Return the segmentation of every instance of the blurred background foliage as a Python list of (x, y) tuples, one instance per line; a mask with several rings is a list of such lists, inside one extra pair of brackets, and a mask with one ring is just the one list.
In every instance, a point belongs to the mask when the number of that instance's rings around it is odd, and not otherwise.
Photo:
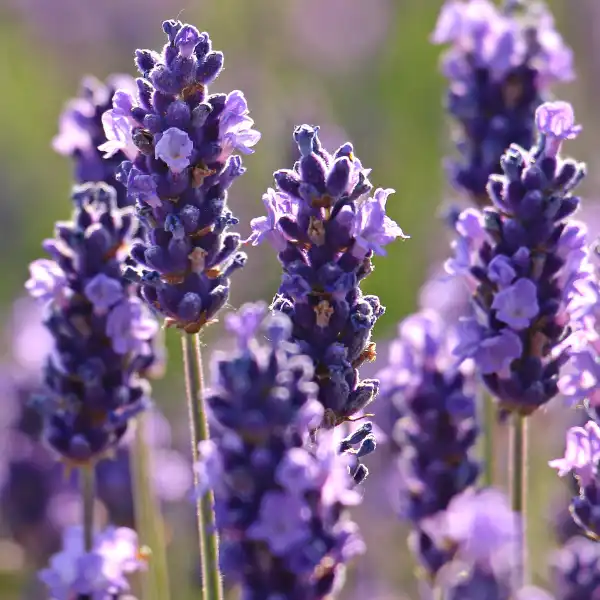
[[(391, 245), (387, 259), (376, 259), (376, 269), (366, 285), (366, 292), (379, 294), (388, 311), (377, 325), (376, 336), (383, 340), (392, 336), (397, 322), (416, 307), (419, 288), (432, 268), (448, 253), (448, 238), (438, 217), (446, 201), (454, 198), (445, 183), (441, 157), (452, 148), (442, 107), (444, 82), (437, 69), (439, 50), (427, 42), (441, 4), (440, 0), (215, 0), (127, 0), (4, 0), (0, 1), (0, 304), (7, 309), (22, 292), (29, 262), (41, 255), (40, 241), (51, 234), (54, 221), (70, 217), (70, 162), (50, 149), (64, 101), (76, 94), (81, 77), (90, 73), (102, 79), (112, 72), (133, 73), (133, 50), (138, 47), (159, 48), (163, 43), (161, 20), (178, 17), (210, 32), (214, 47), (225, 52), (226, 70), (212, 87), (212, 91), (244, 90), (262, 138), (255, 154), (246, 159), (247, 173), (232, 189), (230, 201), (244, 235), (249, 232), (249, 219), (262, 214), (261, 194), (272, 184), (272, 171), (293, 164), (292, 126), (304, 122), (321, 125), (322, 140), (333, 145), (350, 138), (362, 163), (371, 168), (374, 185), (397, 189), (389, 204), (389, 213), (412, 239)], [(367, 482), (360, 520), (371, 550), (348, 577), (347, 597), (381, 597), (389, 590), (389, 598), (416, 597), (412, 568), (402, 529), (380, 515), (381, 494), (374, 487), (386, 484), (384, 475)], [(590, 164), (590, 177), (584, 190), (592, 203), (595, 195), (594, 148), (598, 127), (595, 110), (600, 64), (600, 43), (593, 37), (600, 20), (599, 0), (557, 0), (551, 3), (561, 32), (576, 51), (577, 82), (558, 94), (574, 103), (579, 122), (585, 123), (585, 135), (569, 149)], [(559, 485), (544, 463), (561, 448), (565, 423), (550, 410), (534, 423), (531, 500), (533, 522), (530, 528), (537, 582), (546, 578), (546, 559), (551, 535), (546, 517)], [(267, 247), (251, 248), (249, 266), (235, 280), (231, 305), (236, 308), (244, 301), (271, 298), (281, 275), (273, 253)], [(194, 540), (177, 534), (190, 531), (191, 508), (185, 505), (170, 521), (176, 542), (172, 554), (179, 599), (193, 598)], [(167, 335), (170, 356), (166, 378), (156, 385), (156, 400), (175, 423), (182, 411), (178, 336)], [(24, 580), (25, 562), (14, 545), (0, 543), (0, 598), (7, 600), (28, 597)], [(223, 344), (218, 326), (208, 329), (204, 341), (210, 348)], [(181, 445), (186, 449), (185, 426), (181, 425)], [(178, 582), (190, 581), (187, 591)]]

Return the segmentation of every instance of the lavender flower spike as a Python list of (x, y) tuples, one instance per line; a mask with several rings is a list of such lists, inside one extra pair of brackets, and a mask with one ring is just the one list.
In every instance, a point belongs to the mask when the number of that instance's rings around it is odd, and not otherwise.
[(456, 145), (460, 158), (447, 161), (450, 176), (455, 186), (464, 191), (479, 205), (490, 204), (485, 189), (490, 175), (501, 173), (500, 159), (506, 148), (515, 143), (527, 149), (535, 143), (534, 112), (538, 106), (549, 99), (549, 90), (554, 83), (573, 79), (572, 53), (555, 29), (554, 20), (545, 5), (539, 2), (523, 3), (507, 0), (502, 10), (488, 0), (447, 0), (440, 13), (432, 39), (433, 44), (451, 44), (442, 58), (442, 72), (449, 82), (445, 107), (457, 126)]
[(122, 163), (116, 179), (126, 186), (128, 199), (135, 203), (137, 212), (147, 231), (146, 239), (133, 245), (131, 254), (139, 269), (127, 269), (127, 277), (141, 283), (141, 295), (149, 305), (166, 317), (166, 324), (196, 334), (228, 300), (230, 275), (245, 263), (246, 255), (238, 251), (241, 239), (237, 233), (227, 233), (228, 227), (238, 222), (227, 207), (227, 190), (234, 180), (245, 172), (241, 160), (234, 152), (250, 153), (260, 137), (253, 124), (244, 95), (237, 90), (227, 94), (208, 94), (206, 86), (216, 79), (223, 67), (223, 54), (212, 50), (209, 35), (178, 21), (166, 21), (162, 26), (169, 40), (161, 54), (148, 50), (136, 50), (136, 64), (142, 76), (136, 80), (138, 92), (134, 95), (121, 90), (114, 95), (113, 108), (102, 117), (108, 142), (101, 147), (109, 158), (126, 151), (130, 159)]
[(122, 208), (133, 203), (127, 196), (125, 188), (117, 182), (115, 178), (118, 167), (127, 157), (127, 148), (119, 149), (107, 159), (103, 157), (103, 152), (97, 148), (107, 143), (103, 124), (104, 114), (113, 108), (113, 95), (119, 90), (117, 97), (132, 93), (135, 89), (134, 79), (126, 75), (112, 75), (105, 84), (89, 76), (82, 82), (80, 96), (69, 101), (60, 117), (58, 134), (53, 141), (53, 148), (61, 154), (71, 157), (74, 167), (74, 178), (77, 183), (103, 182), (115, 188), (118, 207)]
[(310, 431), (322, 420), (323, 410), (318, 400), (311, 359), (301, 354), (297, 346), (289, 342), (292, 325), (285, 315), (274, 313), (263, 323), (267, 341), (260, 341), (258, 329), (265, 311), (265, 305), (246, 305), (227, 319), (227, 327), (238, 339), (238, 351), (217, 356), (213, 364), (212, 391), (207, 400), (211, 415), (213, 439), (199, 443), (201, 460), (196, 466), (202, 494), (208, 486), (214, 488), (217, 523), (221, 544), (221, 567), (224, 574), (241, 585), (241, 599), (283, 598), (290, 600), (323, 600), (339, 587), (345, 563), (364, 549), (355, 524), (345, 517), (345, 508), (360, 501), (348, 471), (347, 455), (338, 453), (337, 444), (332, 444), (333, 431), (317, 434), (316, 443), (311, 444)]
[(110, 527), (96, 535), (91, 551), (85, 552), (83, 529), (77, 526), (66, 529), (64, 534), (62, 550), (51, 557), (49, 566), (39, 572), (39, 578), (46, 586), (53, 600), (73, 600), (73, 598), (88, 598), (92, 600), (115, 600), (130, 591), (127, 575), (146, 568), (147, 555), (139, 548), (137, 534), (131, 529)]
[(600, 458), (600, 427), (595, 421), (588, 421), (584, 427), (572, 427), (567, 433), (565, 454), (563, 458), (554, 460), (549, 463), (551, 467), (557, 468), (559, 476), (563, 476), (571, 472), (575, 475), (580, 487), (580, 493), (571, 502), (570, 511), (576, 523), (585, 530), (588, 534), (596, 539), (600, 538), (600, 491), (598, 465)]
[(424, 520), (447, 509), (451, 501), (475, 483), (479, 474), (479, 466), (472, 454), (478, 434), (473, 387), (465, 367), (460, 370), (454, 368), (449, 348), (452, 343), (452, 331), (446, 328), (437, 314), (431, 311), (424, 311), (406, 318), (399, 326), (399, 338), (391, 345), (389, 363), (378, 375), (381, 381), (380, 402), (392, 405), (400, 417), (393, 426), (393, 434), (397, 456), (400, 517), (412, 523), (414, 530), (410, 544), (424, 570), (432, 577), (453, 556), (442, 547), (436, 546), (431, 538), (421, 527)]
[(538, 108), (538, 122), (542, 128), (538, 145), (529, 151), (513, 144), (501, 159), (503, 175), (491, 175), (487, 189), (493, 206), (482, 211), (470, 209), (459, 215), (456, 228), (460, 238), (454, 243), (455, 257), (445, 265), (450, 273), (463, 277), (472, 293), (474, 314), (460, 323), (460, 339), (454, 351), (459, 360), (472, 358), (485, 383), (505, 411), (528, 415), (557, 395), (559, 370), (568, 358), (569, 344), (561, 344), (572, 324), (571, 320), (576, 311), (585, 312), (591, 300), (582, 291), (592, 276), (585, 227), (569, 218), (579, 207), (580, 199), (571, 193), (586, 173), (584, 165), (569, 159), (563, 160), (557, 156), (558, 145), (565, 139), (570, 139), (579, 130), (573, 126), (570, 105), (564, 117), (571, 124), (565, 127), (542, 115), (555, 109), (555, 103)]
[[(75, 189), (74, 197), (76, 205), (71, 222), (57, 222), (55, 239), (45, 240), (44, 247), (52, 258), (57, 281), (51, 297), (43, 296), (46, 301), (45, 325), (53, 336), (55, 347), (46, 364), (44, 393), (37, 399), (37, 405), (45, 416), (45, 439), (66, 463), (78, 465), (97, 461), (115, 448), (127, 429), (128, 420), (147, 407), (149, 388), (143, 376), (154, 363), (153, 336), (157, 333), (158, 325), (138, 298), (135, 289), (120, 278), (134, 219), (131, 209), (117, 209), (114, 190), (103, 184), (89, 184)], [(32, 277), (25, 285), (32, 295), (37, 296), (39, 270), (31, 268)]]
[(302, 125), (293, 132), (301, 157), (292, 170), (278, 170), (274, 175), (278, 191), (268, 190), (264, 200), (269, 216), (252, 220), (253, 233), (248, 240), (255, 244), (267, 238), (278, 251), (284, 277), (271, 307), (290, 316), (293, 324), (292, 336), (303, 352), (312, 358), (319, 390), (319, 399), (325, 409), (325, 426), (333, 427), (350, 418), (373, 400), (380, 384), (374, 379), (359, 381), (358, 369), (364, 362), (375, 358), (375, 344), (370, 341), (373, 326), (384, 310), (376, 296), (363, 296), (358, 284), (374, 269), (371, 261), (373, 254), (385, 255), (384, 246), (397, 238), (406, 238), (399, 226), (386, 215), (386, 202), (393, 189), (378, 189), (370, 196), (369, 172), (355, 156), (351, 143), (344, 144), (332, 155), (320, 145), (317, 127)]

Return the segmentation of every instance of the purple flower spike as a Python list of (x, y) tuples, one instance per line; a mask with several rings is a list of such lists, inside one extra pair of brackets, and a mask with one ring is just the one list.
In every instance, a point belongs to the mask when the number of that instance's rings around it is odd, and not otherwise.
[(245, 172), (239, 153), (249, 154), (260, 137), (249, 114), (247, 102), (242, 92), (236, 91), (227, 94), (209, 94), (206, 86), (216, 79), (223, 67), (223, 54), (211, 50), (209, 35), (178, 21), (166, 21), (162, 26), (169, 40), (161, 54), (147, 50), (136, 51), (136, 64), (141, 75), (137, 80), (137, 93), (132, 97), (115, 94), (112, 112), (105, 117), (109, 145), (104, 147), (109, 153), (118, 148), (122, 151), (133, 148), (119, 168), (118, 177), (147, 232), (145, 238), (132, 247), (128, 278), (140, 284), (141, 296), (146, 303), (165, 318), (165, 324), (191, 334), (196, 333), (207, 323), (211, 322), (228, 300), (231, 275), (245, 264), (246, 255), (240, 251), (241, 238), (227, 229), (239, 223), (227, 206), (227, 191), (235, 179)]
[(500, 158), (512, 143), (528, 149), (535, 143), (534, 112), (548, 99), (553, 83), (573, 80), (572, 53), (555, 28), (554, 20), (545, 5), (538, 3), (503, 2), (503, 8), (488, 0), (447, 0), (441, 10), (432, 38), (433, 43), (451, 45), (442, 56), (441, 69), (448, 82), (446, 109), (458, 126), (459, 136), (455, 139), (459, 157), (450, 159), (446, 163), (450, 179), (459, 190), (463, 191), (479, 206), (489, 205), (486, 187), (489, 175), (501, 173)]
[(537, 129), (544, 137), (543, 148), (543, 152), (545, 156), (555, 157), (558, 153), (562, 141), (576, 138), (582, 130), (581, 126), (575, 124), (575, 118), (573, 108), (569, 103), (561, 101), (547, 102), (538, 107), (535, 114), (535, 121)]
[(419, 562), (432, 578), (453, 555), (438, 543), (422, 528), (429, 518), (447, 509), (453, 500), (476, 482), (480, 471), (479, 465), (473, 454), (478, 432), (472, 382), (466, 369), (455, 370), (450, 352), (455, 332), (446, 326), (439, 315), (431, 311), (423, 311), (407, 318), (399, 325), (399, 337), (391, 344), (388, 365), (378, 373), (381, 384), (379, 403), (383, 403), (384, 414), (394, 415), (398, 420), (384, 423), (393, 438), (393, 447), (397, 455), (395, 474), (400, 492), (397, 505), (400, 518), (411, 523), (413, 529), (411, 547)]
[(296, 598), (304, 600), (322, 600), (338, 588), (346, 563), (365, 550), (354, 522), (349, 520), (346, 508), (361, 501), (349, 472), (350, 455), (340, 454), (332, 432), (323, 431), (315, 434), (314, 427), (322, 420), (323, 410), (317, 399), (317, 386), (313, 381), (314, 371), (311, 358), (300, 353), (300, 347), (290, 342), (292, 324), (285, 315), (274, 313), (263, 323), (267, 340), (261, 340), (256, 329), (267, 308), (263, 305), (245, 305), (228, 322), (228, 328), (237, 336), (238, 350), (217, 355), (213, 363), (212, 392), (207, 398), (215, 435), (199, 447), (201, 459), (196, 466), (200, 494), (208, 488), (214, 489), (216, 517), (221, 545), (221, 565), (224, 575), (239, 584), (243, 598)]
[[(470, 209), (459, 216), (456, 225), (457, 239), (454, 244), (455, 257), (445, 264), (449, 273), (463, 278), (472, 294), (473, 315), (461, 323), (455, 355), (460, 359), (472, 358), (486, 385), (504, 410), (528, 415), (558, 394), (559, 384), (574, 400), (589, 391), (597, 371), (592, 360), (586, 361), (583, 355), (591, 349), (574, 343), (576, 338), (589, 339), (597, 294), (586, 229), (571, 218), (581, 200), (572, 192), (585, 174), (585, 166), (572, 160), (559, 160), (555, 153), (544, 153), (551, 142), (549, 135), (542, 139), (542, 145), (528, 151), (513, 144), (501, 158), (503, 175), (490, 175), (487, 190), (493, 206), (482, 211)], [(570, 355), (582, 365), (586, 364), (586, 371), (560, 372)], [(555, 126), (547, 124), (547, 132)], [(566, 340), (568, 332), (574, 333)]]
[(54, 260), (46, 262), (47, 270), (59, 276), (64, 288), (58, 298), (53, 286), (53, 294), (41, 294), (38, 286), (28, 282), (27, 287), (32, 295), (47, 301), (45, 325), (55, 339), (56, 349), (48, 358), (45, 370), (45, 387), (38, 403), (45, 420), (45, 439), (65, 462), (78, 465), (96, 462), (117, 446), (127, 429), (129, 420), (148, 405), (148, 386), (143, 377), (156, 362), (153, 339), (157, 331), (157, 324), (137, 297), (135, 288), (122, 279), (121, 273), (133, 224), (131, 209), (116, 209), (114, 190), (102, 184), (89, 184), (75, 189), (74, 195), (76, 207), (71, 221), (56, 224), (57, 241), (51, 240), (44, 245), (51, 251)]
[(369, 379), (360, 381), (357, 370), (362, 364), (375, 358), (375, 345), (371, 340), (372, 329), (384, 310), (376, 296), (364, 296), (358, 284), (372, 271), (373, 254), (385, 254), (384, 246), (399, 238), (407, 238), (399, 227), (386, 213), (386, 203), (392, 189), (378, 189), (371, 195), (372, 186), (368, 179), (370, 170), (364, 168), (348, 142), (331, 153), (324, 149), (318, 137), (318, 126), (304, 125), (295, 128), (294, 138), (301, 156), (294, 168), (276, 171), (274, 175), (277, 190), (269, 190), (263, 198), (268, 216), (253, 220), (250, 241), (256, 245), (266, 238), (277, 251), (283, 270), (281, 285), (271, 308), (287, 314), (293, 322), (293, 339), (312, 360), (318, 372), (319, 398), (325, 409), (324, 427), (332, 428), (350, 419), (368, 405), (377, 395), (378, 381)]
[(99, 600), (107, 600), (118, 597), (130, 590), (126, 575), (146, 569), (146, 559), (138, 546), (137, 535), (132, 529), (111, 527), (96, 536), (92, 550), (87, 553), (84, 548), (84, 535), (83, 528), (78, 526), (67, 529), (64, 534), (62, 551), (51, 557), (49, 566), (39, 572), (39, 578), (46, 586), (53, 600), (71, 600), (76, 597), (86, 597)]

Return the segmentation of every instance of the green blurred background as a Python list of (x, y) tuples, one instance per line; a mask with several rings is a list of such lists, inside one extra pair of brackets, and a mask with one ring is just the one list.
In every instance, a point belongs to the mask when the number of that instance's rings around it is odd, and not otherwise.
[[(376, 260), (376, 269), (366, 285), (367, 292), (379, 294), (388, 310), (377, 326), (377, 339), (392, 337), (397, 321), (415, 308), (419, 288), (431, 266), (448, 254), (447, 238), (436, 216), (446, 199), (452, 199), (441, 166), (442, 155), (451, 149), (441, 103), (445, 83), (436, 69), (440, 50), (427, 42), (441, 4), (440, 0), (199, 0), (182, 4), (180, 0), (0, 0), (0, 304), (6, 308), (21, 294), (29, 262), (41, 255), (40, 241), (51, 234), (54, 220), (68, 218), (71, 163), (51, 150), (51, 141), (57, 130), (57, 119), (65, 101), (76, 93), (81, 77), (90, 73), (102, 78), (113, 72), (133, 73), (133, 50), (138, 47), (159, 48), (163, 43), (161, 20), (178, 17), (210, 32), (214, 47), (226, 53), (226, 70), (212, 87), (212, 91), (244, 90), (262, 138), (254, 154), (246, 159), (247, 173), (232, 189), (230, 204), (241, 221), (242, 234), (248, 234), (250, 218), (262, 214), (261, 195), (272, 182), (272, 171), (291, 164), (293, 125), (303, 122), (321, 124), (323, 140), (336, 144), (349, 137), (364, 165), (374, 168), (371, 178), (375, 185), (397, 189), (388, 204), (390, 214), (412, 239), (392, 245), (387, 258)], [(576, 51), (577, 82), (557, 93), (574, 103), (579, 122), (586, 124), (585, 134), (571, 148), (578, 158), (590, 162), (590, 175), (584, 191), (594, 200), (594, 141), (599, 129), (595, 111), (600, 67), (600, 49), (593, 35), (600, 24), (599, 0), (558, 0), (551, 3), (561, 32)], [(358, 513), (371, 549), (351, 574), (347, 587), (358, 593), (361, 578), (388, 580), (392, 597), (416, 597), (411, 564), (401, 528), (373, 518), (367, 482), (365, 505)], [(550, 411), (537, 417), (533, 429), (530, 537), (537, 581), (544, 581), (550, 532), (545, 517), (559, 485), (544, 463), (562, 448), (564, 419)], [(231, 305), (236, 307), (246, 300), (270, 299), (278, 283), (279, 270), (272, 251), (251, 247), (249, 265), (235, 281)], [(169, 363), (167, 378), (156, 386), (158, 403), (175, 419), (181, 405), (180, 358), (176, 335), (168, 335)], [(10, 600), (23, 597), (21, 573), (14, 573), (15, 549), (0, 547), (0, 598)], [(194, 556), (187, 546), (194, 541), (178, 538), (172, 561), (183, 582), (188, 580)], [(221, 345), (219, 327), (207, 333), (206, 345)], [(177, 600), (194, 596), (178, 585)]]

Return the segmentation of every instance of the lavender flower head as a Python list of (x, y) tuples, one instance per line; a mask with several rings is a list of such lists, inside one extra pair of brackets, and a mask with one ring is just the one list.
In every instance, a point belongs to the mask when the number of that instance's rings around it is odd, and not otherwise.
[(75, 206), (72, 221), (56, 223), (56, 238), (44, 241), (44, 248), (52, 258), (35, 261), (30, 267), (31, 276), (26, 286), (31, 296), (43, 302), (46, 310), (45, 324), (54, 338), (55, 347), (46, 364), (44, 380), (46, 390), (36, 403), (45, 416), (45, 439), (66, 463), (83, 464), (100, 459), (116, 446), (126, 431), (128, 420), (147, 407), (149, 388), (142, 376), (154, 363), (152, 340), (159, 326), (138, 298), (134, 287), (121, 279), (121, 272), (133, 223), (132, 209), (117, 209), (114, 190), (103, 184), (88, 185), (77, 187), (74, 196)]
[(570, 511), (576, 523), (589, 535), (595, 538), (600, 538), (600, 489), (598, 467), (598, 463), (600, 459), (600, 426), (594, 421), (589, 421), (582, 427), (573, 427), (568, 430), (566, 438), (566, 447), (564, 457), (550, 461), (550, 466), (557, 469), (560, 477), (572, 472), (579, 484), (579, 495), (574, 497), (570, 505)]
[(428, 572), (433, 576), (449, 557), (422, 529), (423, 520), (446, 510), (453, 499), (475, 483), (479, 474), (479, 464), (472, 455), (478, 432), (475, 403), (467, 372), (455, 368), (449, 349), (453, 333), (445, 327), (440, 317), (432, 311), (423, 311), (407, 318), (399, 325), (399, 338), (391, 345), (388, 365), (378, 374), (381, 384), (381, 400), (400, 416), (393, 427), (397, 466), (397, 476), (401, 494), (399, 505), (401, 518), (411, 521), (415, 529), (412, 540), (413, 549)]
[(508, 0), (501, 10), (488, 0), (447, 0), (441, 10), (432, 38), (434, 44), (450, 44), (442, 59), (442, 72), (449, 82), (445, 108), (456, 123), (456, 146), (461, 159), (448, 161), (448, 168), (452, 181), (459, 189), (464, 190), (479, 206), (490, 204), (485, 189), (490, 174), (501, 173), (500, 158), (512, 143), (529, 149), (535, 141), (534, 113), (538, 106), (548, 99), (550, 87), (555, 83), (573, 79), (572, 53), (555, 29), (553, 17), (543, 3), (531, 3), (523, 12), (519, 3)]
[(112, 75), (104, 84), (92, 77), (88, 77), (83, 80), (79, 96), (69, 101), (60, 117), (58, 134), (53, 141), (53, 147), (60, 154), (71, 157), (74, 165), (74, 178), (77, 183), (103, 182), (115, 188), (118, 207), (122, 208), (132, 203), (123, 186), (117, 183), (115, 176), (119, 166), (126, 158), (126, 152), (119, 150), (108, 158), (103, 158), (103, 153), (97, 147), (107, 142), (103, 124), (104, 119), (103, 115), (112, 108), (113, 98), (118, 89), (132, 94), (135, 89), (134, 79), (126, 75)]
[(53, 600), (72, 600), (76, 598), (85, 598), (91, 600), (114, 600), (130, 590), (127, 575), (146, 568), (146, 555), (139, 547), (136, 532), (130, 529), (109, 527), (95, 537), (92, 550), (86, 552), (84, 545), (84, 533), (82, 527), (76, 526), (66, 530), (63, 537), (63, 549), (51, 557), (49, 566), (39, 572), (39, 578), (46, 586)]
[(351, 143), (344, 144), (332, 155), (320, 145), (316, 127), (301, 125), (293, 134), (302, 155), (292, 170), (280, 170), (274, 173), (277, 190), (269, 189), (263, 199), (268, 216), (252, 220), (252, 234), (248, 241), (255, 245), (266, 239), (278, 251), (283, 273), (281, 285), (271, 307), (288, 315), (293, 323), (292, 337), (304, 353), (312, 358), (319, 387), (319, 400), (325, 408), (325, 425), (331, 427), (346, 420), (369, 404), (377, 394), (378, 382), (372, 379), (359, 380), (358, 369), (364, 362), (375, 359), (375, 345), (371, 340), (372, 328), (384, 311), (377, 296), (364, 296), (358, 285), (373, 270), (372, 259), (374, 254), (385, 255), (385, 246), (397, 238), (406, 238), (399, 226), (386, 215), (386, 202), (393, 189), (378, 189), (370, 196), (369, 172), (355, 156)]
[(221, 538), (221, 566), (223, 573), (241, 583), (241, 599), (285, 598), (291, 600), (325, 599), (340, 585), (345, 563), (364, 549), (355, 524), (345, 517), (345, 507), (357, 503), (360, 498), (348, 473), (348, 460), (331, 441), (332, 432), (323, 432), (312, 445), (308, 433), (322, 420), (323, 410), (318, 401), (311, 359), (301, 354), (298, 347), (289, 341), (292, 325), (286, 316), (276, 313), (264, 322), (267, 341), (259, 342), (258, 329), (266, 309), (260, 305), (247, 305), (227, 320), (228, 329), (237, 336), (238, 349), (234, 354), (218, 355), (213, 365), (212, 390), (207, 399), (212, 423), (213, 440), (200, 443), (201, 460), (196, 467), (203, 493), (208, 485), (214, 489), (217, 525)]
[(117, 178), (127, 189), (128, 198), (136, 204), (137, 213), (147, 230), (146, 239), (133, 245), (131, 255), (139, 265), (139, 270), (128, 269), (128, 277), (141, 283), (141, 293), (146, 302), (166, 318), (166, 324), (195, 334), (227, 301), (229, 290), (229, 275), (245, 263), (246, 256), (238, 251), (240, 239), (238, 234), (226, 232), (228, 227), (237, 223), (227, 206), (227, 189), (245, 170), (237, 153), (249, 154), (261, 135), (253, 129), (244, 94), (237, 90), (227, 94), (207, 94), (207, 85), (216, 79), (223, 67), (223, 54), (212, 50), (208, 34), (176, 21), (165, 21), (162, 26), (169, 39), (161, 54), (148, 50), (136, 50), (136, 64), (142, 76), (136, 80), (138, 92), (135, 96), (123, 90), (118, 90), (113, 99), (113, 108), (102, 116), (107, 142), (100, 146), (108, 159), (123, 151), (129, 159), (122, 163)]
[(564, 103), (557, 113), (557, 103), (545, 103), (538, 108), (536, 121), (541, 128), (538, 146), (528, 151), (515, 145), (510, 147), (501, 160), (503, 175), (491, 175), (487, 187), (493, 206), (482, 210), (469, 209), (460, 214), (456, 228), (459, 237), (454, 243), (454, 257), (445, 264), (448, 272), (462, 277), (472, 293), (473, 316), (461, 320), (459, 341), (454, 351), (459, 360), (472, 358), (486, 385), (505, 411), (530, 414), (557, 394), (559, 370), (568, 357), (568, 349), (560, 345), (569, 330), (571, 314), (589, 304), (580, 289), (592, 276), (585, 227), (569, 218), (579, 207), (580, 199), (571, 192), (585, 175), (585, 165), (557, 156), (560, 141), (572, 138), (579, 130), (572, 121), (572, 108)]

